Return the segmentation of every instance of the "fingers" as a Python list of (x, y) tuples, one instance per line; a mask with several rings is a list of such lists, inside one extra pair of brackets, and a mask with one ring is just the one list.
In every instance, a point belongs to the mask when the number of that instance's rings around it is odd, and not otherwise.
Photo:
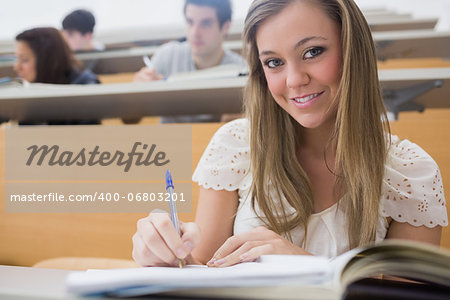
[(211, 267), (223, 267), (233, 265), (242, 262), (253, 261), (263, 254), (307, 254), (304, 250), (283, 238), (279, 235), (265, 227), (259, 227), (245, 233), (231, 237), (218, 249), (211, 260), (206, 264)]
[(165, 241), (162, 236), (158, 231), (157, 227), (152, 223), (149, 217), (147, 217), (138, 221), (138, 226), (136, 241), (138, 245), (141, 243), (144, 245), (139, 248), (140, 252), (136, 253), (139, 261), (145, 262), (145, 265), (170, 265), (177, 259), (174, 253), (169, 247)]
[(144, 241), (141, 236), (136, 232), (132, 239), (133, 241), (133, 249), (132, 256), (136, 263), (144, 267), (149, 266), (167, 266), (173, 264), (166, 263), (153, 253), (151, 251), (146, 245)]
[(227, 239), (225, 243), (217, 250), (213, 256), (217, 260), (224, 257), (228, 255), (243, 245), (246, 241), (257, 241), (272, 240), (280, 237), (272, 231), (262, 226), (256, 228), (245, 233), (233, 236)]
[(273, 253), (273, 248), (272, 244), (267, 241), (247, 241), (240, 247), (227, 256), (214, 260), (213, 258), (209, 263), (208, 261), (208, 266), (213, 267), (225, 267), (233, 265), (239, 263), (244, 262), (248, 262), (256, 260), (260, 256), (264, 254), (268, 254)]
[(180, 222), (180, 228), (182, 233), (182, 237), (181, 238), (183, 242), (184, 245), (188, 248), (189, 252), (190, 253), (200, 242), (200, 230), (197, 224), (192, 222), (186, 223)]
[(136, 82), (146, 82), (150, 81), (161, 80), (165, 78), (162, 75), (158, 74), (156, 70), (145, 67), (144, 66), (141, 70), (136, 73), (133, 81)]
[(263, 243), (258, 246), (254, 247), (243, 253), (239, 256), (241, 262), (248, 262), (257, 260), (261, 255), (269, 254), (273, 254), (274, 252), (274, 248), (273, 244), (272, 244)]
[(177, 258), (183, 259), (188, 255), (191, 250), (186, 248), (183, 243), (179, 234), (176, 230), (168, 214), (166, 213), (157, 213), (155, 214), (150, 214), (149, 219), (157, 232), (167, 245), (171, 251), (175, 254)]
[(215, 252), (212, 258), (207, 264), (208, 266), (215, 263), (215, 261), (218, 261), (224, 258), (232, 253), (242, 246), (242, 245), (245, 241), (245, 237), (242, 236), (244, 235), (237, 235), (231, 237), (227, 239), (223, 245)]
[(192, 250), (198, 242), (199, 236), (192, 225), (182, 224), (186, 231), (186, 237), (182, 240), (172, 223), (167, 213), (152, 213), (147, 217), (139, 220), (137, 224), (138, 229), (136, 233), (133, 237), (133, 257), (136, 262), (143, 266), (156, 265), (173, 265), (177, 264), (177, 259), (184, 259)]

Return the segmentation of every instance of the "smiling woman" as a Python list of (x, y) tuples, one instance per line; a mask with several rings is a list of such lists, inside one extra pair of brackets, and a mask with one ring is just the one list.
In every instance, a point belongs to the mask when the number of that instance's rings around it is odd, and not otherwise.
[[(299, 2), (283, 12), (270, 18), (260, 26), (256, 39), (261, 63), (264, 67), (264, 73), (270, 90), (276, 102), (305, 128), (316, 128), (329, 127), (324, 129), (329, 132), (334, 125), (337, 107), (336, 96), (340, 81), (342, 62), (341, 43), (340, 32), (334, 21), (326, 17), (325, 13), (318, 6), (304, 2)], [(285, 26), (286, 22), (293, 25), (286, 30)]]
[(178, 237), (166, 214), (153, 214), (138, 221), (138, 229), (133, 238), (133, 258), (141, 265), (171, 265), (181, 258), (190, 263), (206, 263), (212, 267), (221, 267), (252, 260), (264, 254), (320, 255), (334, 257), (353, 248), (388, 238), (399, 238), (439, 244), (442, 226), (447, 226), (448, 221), (440, 171), (434, 160), (417, 145), (391, 135), (379, 86), (375, 50), (370, 29), (363, 15), (353, 0), (254, 0), (245, 19), (244, 37), (245, 51), (250, 70), (244, 101), (247, 118), (233, 121), (219, 129), (205, 151), (192, 177), (201, 187), (195, 223), (182, 224), (182, 238)]

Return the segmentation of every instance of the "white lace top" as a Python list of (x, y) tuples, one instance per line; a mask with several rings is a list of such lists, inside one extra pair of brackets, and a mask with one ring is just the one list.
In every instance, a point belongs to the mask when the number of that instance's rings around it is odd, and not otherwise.
[[(397, 136), (392, 136), (392, 145), (389, 150), (385, 170), (376, 239), (381, 240), (385, 238), (388, 228), (387, 217), (391, 218), (398, 222), (407, 222), (415, 226), (423, 225), (431, 228), (437, 226), (447, 226), (448, 222), (442, 179), (437, 165), (431, 157), (417, 145), (407, 140), (400, 140)], [(213, 137), (205, 151), (193, 175), (193, 181), (198, 182), (200, 186), (217, 190), (238, 190), (239, 200), (239, 206), (234, 225), (234, 234), (243, 233), (263, 224), (252, 209), (249, 195), (249, 190), (252, 178), (250, 167), (249, 142), (249, 123), (247, 119), (239, 119), (223, 125)], [(349, 250), (348, 238), (344, 214), (339, 206), (336, 204), (311, 216), (308, 225), (306, 246), (305, 250), (313, 254), (334, 257)], [(304, 233), (300, 226), (291, 231), (294, 244), (303, 245)], [(256, 208), (259, 215), (261, 212)]]

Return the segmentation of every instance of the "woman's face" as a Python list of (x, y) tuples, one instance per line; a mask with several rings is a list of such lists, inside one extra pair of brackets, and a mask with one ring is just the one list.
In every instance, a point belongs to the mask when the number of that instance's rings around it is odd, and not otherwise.
[(18, 76), (30, 82), (34, 82), (36, 78), (36, 61), (35, 56), (33, 52), (26, 42), (18, 41), (16, 44), (16, 48), (15, 52), (16, 58), (16, 62), (14, 66), (14, 69)]
[(337, 101), (333, 103), (337, 93), (341, 76), (342, 55), (339, 26), (332, 20), (317, 6), (305, 1), (295, 1), (280, 12), (264, 21), (257, 31), (256, 40), (260, 59), (270, 91), (276, 102), (299, 123), (306, 128), (317, 128), (328, 121), (334, 121), (337, 109)]

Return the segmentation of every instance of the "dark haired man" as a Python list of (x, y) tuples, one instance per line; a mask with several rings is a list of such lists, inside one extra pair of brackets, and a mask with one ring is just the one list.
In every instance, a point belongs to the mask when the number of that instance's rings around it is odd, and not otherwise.
[[(154, 54), (151, 61), (152, 67), (143, 67), (135, 76), (134, 81), (138, 82), (143, 81), (151, 81), (166, 78), (173, 74), (210, 68), (220, 65), (233, 64), (242, 67), (246, 64), (242, 57), (237, 54), (223, 48), (223, 41), (230, 28), (232, 11), (230, 0), (186, 0), (184, 7), (184, 14), (186, 22), (186, 33), (187, 41), (183, 42), (170, 42), (161, 46)], [(197, 115), (194, 116), (163, 117), (161, 122), (196, 122), (219, 121), (221, 116), (205, 115)]]
[(72, 50), (76, 52), (83, 51), (103, 50), (103, 46), (98, 44), (94, 43), (93, 39), (93, 35), (95, 23), (95, 18), (93, 14), (87, 10), (83, 9), (79, 9), (72, 12), (66, 16), (63, 20), (62, 24), (63, 30), (62, 32), (67, 42)]

